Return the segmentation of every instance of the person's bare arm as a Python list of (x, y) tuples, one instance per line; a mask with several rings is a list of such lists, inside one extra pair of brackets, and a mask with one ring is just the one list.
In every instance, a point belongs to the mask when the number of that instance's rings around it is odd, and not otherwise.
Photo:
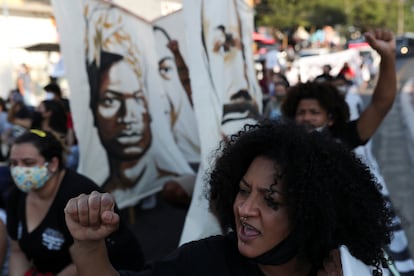
[(114, 200), (111, 195), (107, 193), (103, 194), (97, 192), (93, 192), (89, 195), (81, 195), (76, 198), (71, 199), (67, 204), (65, 210), (65, 215), (66, 223), (70, 232), (74, 239), (74, 243), (70, 250), (72, 258), (77, 270), (77, 275), (95, 275), (110, 276), (118, 274), (112, 266), (108, 257), (104, 238), (116, 230), (119, 224), (119, 217), (114, 211)]
[(120, 274), (114, 269), (109, 260), (107, 253), (106, 246), (104, 240), (100, 241), (79, 241), (75, 242), (73, 248), (74, 256), (73, 260), (77, 270), (77, 275), (82, 276), (92, 276), (96, 275), (109, 276), (116, 276)]
[(25, 272), (31, 268), (31, 264), (24, 253), (20, 248), (17, 241), (13, 240), (11, 240), (9, 266), (9, 275), (12, 276), (19, 276), (24, 275)]
[(377, 51), (381, 58), (378, 81), (374, 90), (371, 101), (367, 107), (362, 113), (358, 121), (357, 128), (359, 136), (364, 141), (369, 139), (375, 132), (392, 106), (396, 96), (397, 86), (395, 56), (395, 51), (396, 45), (395, 38), (392, 32), (384, 30), (376, 30), (371, 32), (367, 32), (365, 36), (371, 47)]

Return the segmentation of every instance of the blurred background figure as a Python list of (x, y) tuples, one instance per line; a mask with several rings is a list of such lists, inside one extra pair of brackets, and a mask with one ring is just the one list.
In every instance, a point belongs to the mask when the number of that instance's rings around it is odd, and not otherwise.
[(79, 149), (75, 132), (74, 127), (70, 104), (69, 100), (65, 97), (63, 97), (63, 93), (60, 86), (55, 79), (51, 78), (51, 82), (43, 88), (46, 93), (45, 100), (52, 100), (60, 103), (63, 107), (66, 114), (66, 120), (65, 127), (66, 125), (65, 144), (68, 148), (67, 165), (68, 167), (76, 170), (78, 165), (79, 159)]
[(46, 93), (45, 98), (45, 100), (54, 100), (62, 102), (63, 105), (66, 111), (66, 112), (70, 112), (70, 106), (69, 101), (68, 99), (63, 97), (61, 88), (60, 87), (56, 82), (52, 82), (48, 84), (43, 88)]
[(348, 62), (345, 62), (343, 66), (336, 77), (336, 79), (341, 80), (343, 80), (345, 83), (352, 84), (356, 75), (355, 71), (352, 69)]
[(321, 82), (330, 81), (334, 80), (334, 76), (331, 75), (331, 71), (332, 69), (331, 65), (327, 64), (322, 67), (322, 74), (318, 75), (315, 79), (315, 81)]
[(274, 91), (273, 74), (281, 71), (281, 65), (279, 61), (279, 52), (275, 45), (274, 47), (269, 47), (266, 53), (265, 58), (264, 66), (265, 68), (265, 72), (264, 77), (267, 82), (267, 89), (269, 94), (270, 94)]
[(69, 148), (68, 140), (74, 140), (66, 138), (68, 134), (67, 121), (67, 113), (62, 103), (58, 101), (54, 100), (43, 100), (39, 105), (36, 112), (32, 122), (31, 128), (41, 129), (52, 133), (61, 141), (65, 148)]
[(9, 172), (8, 167), (4, 166), (0, 162), (0, 276), (6, 276), (10, 274), (8, 274), (9, 242), (6, 226), (6, 221), (7, 219), (5, 207), (5, 195), (6, 191), (9, 187)]
[(286, 96), (289, 86), (290, 86), (288, 81), (284, 75), (280, 73), (273, 74), (274, 92), (270, 93), (270, 97), (264, 109), (263, 117), (272, 120), (276, 120), (280, 118), (282, 114), (281, 113), (281, 105)]
[(37, 106), (37, 101), (34, 94), (34, 87), (30, 73), (30, 69), (27, 65), (23, 63), (21, 65), (17, 79), (17, 86), (18, 90), (23, 97), (24, 101), (25, 104), (30, 107), (34, 107)]
[(8, 134), (11, 130), (12, 127), (8, 120), (8, 115), (7, 110), (6, 103), (4, 99), (0, 97), (0, 162), (2, 162), (6, 160), (8, 153), (8, 143), (7, 138)]
[(16, 138), (32, 126), (33, 110), (25, 105), (22, 98), (17, 95), (21, 94), (15, 94), (9, 99), (11, 99), (10, 103), (10, 107), (8, 111), (8, 115), (7, 120), (11, 125), (11, 129), (4, 134), (6, 138), (3, 138), (7, 141), (7, 145), (8, 149)]

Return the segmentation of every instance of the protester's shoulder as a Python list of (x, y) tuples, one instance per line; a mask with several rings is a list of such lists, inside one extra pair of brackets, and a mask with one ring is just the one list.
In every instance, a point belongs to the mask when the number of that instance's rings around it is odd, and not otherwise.
[(204, 262), (208, 263), (211, 258), (217, 259), (221, 258), (221, 255), (225, 254), (232, 245), (225, 235), (218, 235), (186, 243), (181, 246), (171, 254), (167, 256), (164, 260), (170, 260), (174, 259), (186, 262), (186, 261), (196, 263), (200, 260)]
[[(158, 272), (174, 269), (173, 270), (178, 273), (172, 274), (173, 275), (247, 275), (251, 276), (262, 275), (257, 266), (250, 262), (238, 252), (236, 237), (233, 232), (228, 234), (213, 236), (199, 240), (190, 242), (183, 245), (171, 254), (159, 262), (153, 267)], [(170, 275), (170, 274), (157, 273), (153, 275)]]
[(151, 274), (141, 274), (144, 275), (229, 275), (229, 265), (226, 259), (227, 248), (231, 245), (224, 236), (213, 236), (184, 244), (170, 254), (158, 261), (152, 262), (146, 267), (146, 271), (151, 271)]
[(202, 262), (213, 265), (214, 264), (225, 267), (228, 263), (240, 262), (239, 257), (240, 255), (237, 249), (237, 245), (231, 235), (217, 235), (194, 241), (190, 242), (181, 246), (179, 249), (179, 255), (184, 259), (192, 259), (193, 262), (196, 263)]
[(189, 242), (181, 246), (181, 249), (186, 251), (190, 251), (190, 252), (194, 250), (203, 251), (222, 251), (222, 249), (224, 249), (233, 248), (234, 244), (229, 235), (216, 235), (212, 236), (198, 240)]

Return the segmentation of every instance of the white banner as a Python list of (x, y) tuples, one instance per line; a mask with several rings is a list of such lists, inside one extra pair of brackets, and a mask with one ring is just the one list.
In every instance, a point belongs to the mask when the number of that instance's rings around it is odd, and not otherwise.
[(361, 58), (357, 49), (349, 49), (347, 50), (341, 51), (333, 53), (311, 56), (307, 57), (303, 57), (294, 62), (293, 66), (298, 68), (301, 82), (305, 82), (313, 80), (317, 76), (322, 73), (322, 67), (325, 65), (329, 65), (332, 67), (331, 74), (334, 76), (338, 74), (345, 62), (347, 62), (356, 74), (359, 74), (360, 70)]
[(63, 1), (52, 1), (60, 36), (61, 51), (65, 59), (65, 66), (71, 92), (71, 104), (76, 134), (78, 138), (80, 150), (80, 158), (79, 171), (88, 176), (114, 195), (117, 203), (120, 208), (134, 205), (143, 198), (160, 190), (167, 177), (193, 173), (174, 141), (169, 124), (164, 113), (163, 99), (163, 89), (158, 71), (158, 61), (152, 27), (151, 23), (106, 2), (89, 0)]
[(200, 163), (200, 143), (195, 115), (192, 100), (192, 94), (189, 75), (189, 70), (187, 62), (188, 58), (187, 56), (188, 50), (186, 46), (185, 33), (183, 32), (184, 24), (183, 12), (180, 10), (160, 18), (152, 22), (153, 26), (158, 56), (158, 69), (166, 95), (166, 100), (167, 112), (176, 143), (189, 163), (196, 164)]
[(202, 159), (201, 166), (196, 183), (192, 202), (185, 223), (180, 243), (198, 239), (214, 234), (221, 233), (218, 224), (214, 217), (208, 210), (208, 203), (205, 197), (205, 188), (203, 180), (204, 169), (208, 169), (211, 155), (218, 146), (220, 140), (240, 130), (247, 123), (256, 123), (260, 112), (262, 100), (253, 65), (252, 35), (253, 31), (253, 12), (245, 0), (183, 0), (183, 7), (185, 22), (185, 32), (187, 41), (188, 57), (195, 110), (200, 135)]

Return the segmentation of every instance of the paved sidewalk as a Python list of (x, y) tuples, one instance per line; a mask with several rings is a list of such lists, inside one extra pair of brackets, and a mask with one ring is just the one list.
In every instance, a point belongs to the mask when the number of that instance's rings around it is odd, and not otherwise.
[(405, 82), (401, 90), (400, 100), (401, 108), (404, 124), (407, 128), (407, 132), (409, 137), (409, 142), (411, 142), (411, 146), (408, 148), (411, 160), (414, 160), (414, 78), (411, 78)]
[(413, 89), (408, 93), (407, 91), (408, 87), (413, 87), (411, 79), (403, 84), (402, 92), (398, 94), (397, 99), (392, 109), (387, 116), (378, 131), (374, 137), (374, 145), (373, 150), (379, 164), (381, 172), (384, 178), (390, 193), (390, 197), (396, 210), (402, 221), (402, 225), (407, 235), (411, 253), (414, 254), (414, 168), (413, 162), (414, 138), (414, 102), (407, 101), (407, 98), (414, 98)]

